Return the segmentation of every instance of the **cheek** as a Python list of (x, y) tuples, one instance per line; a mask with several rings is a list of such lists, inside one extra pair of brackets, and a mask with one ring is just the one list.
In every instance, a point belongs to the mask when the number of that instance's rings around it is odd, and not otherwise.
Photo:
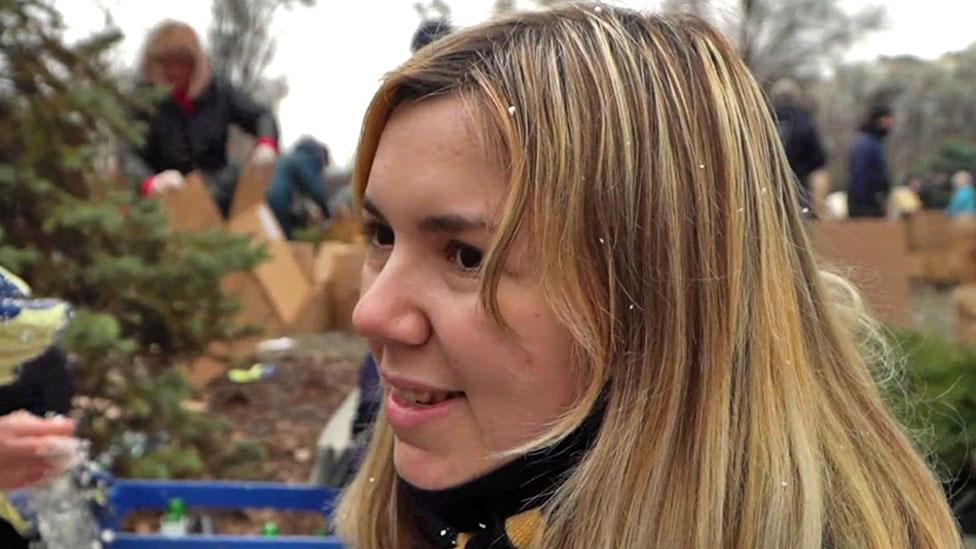
[(447, 326), (455, 336), (444, 339), (452, 342), (452, 364), (464, 383), (475, 419), (485, 437), (496, 450), (505, 450), (537, 435), (571, 405), (577, 393), (577, 385), (572, 365), (573, 340), (568, 330), (559, 323), (545, 305), (531, 299), (500, 300), (501, 312), (514, 332), (514, 337), (503, 332), (485, 312), (469, 313)]

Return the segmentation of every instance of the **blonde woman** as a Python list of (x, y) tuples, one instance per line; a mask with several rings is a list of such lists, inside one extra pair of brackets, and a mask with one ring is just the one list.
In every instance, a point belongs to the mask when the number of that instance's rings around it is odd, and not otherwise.
[(364, 465), (343, 496), (337, 515), (339, 534), (354, 547), (679, 548), (958, 548), (959, 535), (938, 483), (882, 402), (868, 363), (858, 352), (865, 333), (843, 283), (819, 272), (801, 222), (791, 175), (764, 97), (729, 43), (699, 19), (656, 17), (604, 6), (581, 6), (499, 20), (455, 34), (425, 49), (386, 78), (367, 112), (355, 175), (370, 243), (354, 323), (368, 339), (380, 369), (385, 400)]
[(158, 101), (153, 112), (141, 115), (148, 128), (143, 143), (123, 156), (123, 168), (127, 176), (139, 185), (141, 195), (155, 195), (183, 185), (187, 174), (196, 170), (202, 174), (215, 201), (224, 217), (228, 216), (241, 169), (228, 159), (229, 126), (237, 125), (257, 141), (249, 162), (264, 165), (272, 164), (277, 157), (278, 128), (274, 115), (266, 106), (258, 104), (231, 83), (215, 76), (195, 30), (185, 23), (168, 20), (156, 26), (145, 39), (139, 70), (143, 83), (169, 89), (169, 94)]

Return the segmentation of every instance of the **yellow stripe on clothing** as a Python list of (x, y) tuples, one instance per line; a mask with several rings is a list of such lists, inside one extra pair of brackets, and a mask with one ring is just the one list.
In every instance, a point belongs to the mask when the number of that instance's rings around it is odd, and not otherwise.
[(29, 529), (29, 524), (23, 518), (19, 512), (8, 499), (3, 492), (0, 492), (0, 518), (8, 522), (22, 535), (27, 533)]
[(540, 508), (534, 508), (508, 518), (505, 522), (505, 527), (506, 533), (510, 541), (515, 547), (520, 548), (528, 547), (535, 539), (543, 522), (542, 514)]

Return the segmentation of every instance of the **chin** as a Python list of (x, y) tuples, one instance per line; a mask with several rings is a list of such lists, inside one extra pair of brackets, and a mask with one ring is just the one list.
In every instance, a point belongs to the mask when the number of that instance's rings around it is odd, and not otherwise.
[(395, 438), (393, 455), (395, 469), (400, 477), (415, 487), (425, 490), (440, 490), (455, 487), (483, 475), (493, 468), (487, 463), (482, 461), (480, 468), (471, 456), (457, 455), (446, 455), (440, 452), (429, 451)]

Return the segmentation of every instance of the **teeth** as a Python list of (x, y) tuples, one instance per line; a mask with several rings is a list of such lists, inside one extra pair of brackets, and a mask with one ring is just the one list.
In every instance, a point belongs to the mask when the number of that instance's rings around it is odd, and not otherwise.
[(399, 390), (400, 395), (403, 400), (416, 405), (433, 405), (444, 401), (451, 397), (454, 393), (444, 392), (421, 392), (405, 390)]

